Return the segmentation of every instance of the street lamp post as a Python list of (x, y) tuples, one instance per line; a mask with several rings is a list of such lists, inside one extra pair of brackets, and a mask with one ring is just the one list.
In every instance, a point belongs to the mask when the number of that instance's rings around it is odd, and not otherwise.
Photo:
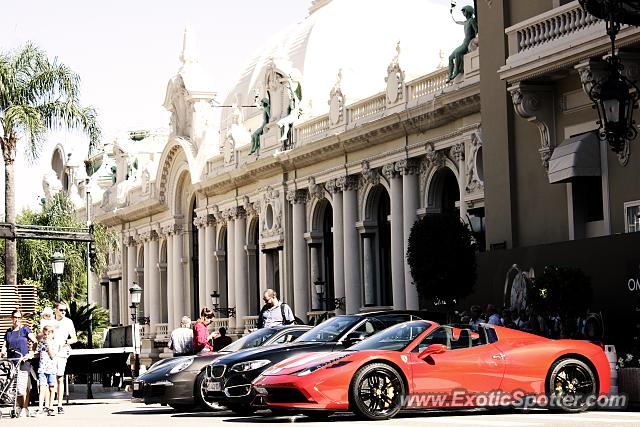
[(130, 307), (132, 311), (131, 317), (133, 324), (133, 339), (135, 359), (134, 360), (134, 366), (132, 370), (132, 377), (137, 378), (139, 372), (140, 366), (139, 351), (137, 343), (138, 343), (138, 333), (137, 310), (141, 300), (142, 288), (134, 281), (132, 285), (129, 289), (130, 296), (131, 300), (131, 305)]
[(320, 280), (320, 278), (318, 278), (315, 282), (314, 280), (314, 285), (315, 291), (318, 296), (319, 304), (319, 309), (323, 311), (325, 303), (323, 296), (324, 292), (324, 288), (325, 282)]
[(60, 294), (61, 290), (61, 277), (64, 272), (65, 258), (63, 254), (62, 254), (58, 248), (54, 253), (51, 258), (51, 262), (53, 274), (57, 276), (56, 297), (56, 302), (60, 302), (61, 298)]
[(219, 312), (221, 316), (231, 317), (235, 317), (235, 311), (236, 311), (235, 307), (219, 307), (220, 293), (215, 289), (210, 295), (211, 300), (214, 313), (218, 314)]

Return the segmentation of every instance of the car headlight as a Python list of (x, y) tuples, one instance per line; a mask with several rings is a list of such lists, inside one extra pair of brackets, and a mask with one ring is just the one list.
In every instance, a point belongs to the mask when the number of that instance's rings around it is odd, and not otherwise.
[(170, 370), (170, 374), (173, 374), (178, 373), (188, 368), (193, 362), (194, 358), (193, 357), (189, 357), (184, 359), (184, 360), (179, 362)]
[[(317, 370), (332, 364), (348, 356), (348, 355), (342, 355), (321, 363), (290, 374), (290, 375), (303, 376), (309, 375)], [(329, 367), (333, 367), (338, 365), (342, 366), (346, 364), (350, 363), (350, 361), (344, 361)]]
[(243, 362), (234, 364), (231, 368), (232, 371), (239, 372), (245, 372), (254, 370), (266, 366), (272, 362), (269, 360), (254, 360), (252, 361)]

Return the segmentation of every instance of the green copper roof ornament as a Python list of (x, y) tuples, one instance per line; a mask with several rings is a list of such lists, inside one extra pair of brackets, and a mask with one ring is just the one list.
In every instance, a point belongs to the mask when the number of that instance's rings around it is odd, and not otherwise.
[[(449, 57), (447, 83), (451, 81), (460, 74), (464, 73), (464, 56), (468, 51), (470, 42), (475, 38), (478, 32), (478, 27), (477, 20), (475, 16), (475, 12), (472, 6), (467, 5), (460, 9), (466, 20), (464, 21), (458, 21), (454, 19), (455, 24), (464, 25), (464, 31), (465, 37), (461, 45), (454, 50)], [(453, 17), (453, 9), (456, 5), (456, 3), (452, 1), (450, 11)]]

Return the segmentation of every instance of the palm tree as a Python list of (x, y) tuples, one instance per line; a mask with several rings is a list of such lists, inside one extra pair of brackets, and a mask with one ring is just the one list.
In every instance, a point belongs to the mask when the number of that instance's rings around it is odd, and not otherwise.
[[(79, 76), (63, 64), (59, 64), (56, 59), (50, 61), (42, 50), (29, 42), (19, 51), (0, 54), (0, 144), (5, 166), (5, 222), (15, 223), (14, 164), (18, 142), (22, 143), (29, 159), (36, 160), (45, 137), (48, 130), (64, 127), (70, 129), (82, 129), (90, 138), (90, 150), (100, 138), (100, 130), (97, 123), (95, 109), (88, 107), (82, 107), (79, 102)], [(17, 260), (15, 240), (5, 240), (5, 284), (16, 285)]]

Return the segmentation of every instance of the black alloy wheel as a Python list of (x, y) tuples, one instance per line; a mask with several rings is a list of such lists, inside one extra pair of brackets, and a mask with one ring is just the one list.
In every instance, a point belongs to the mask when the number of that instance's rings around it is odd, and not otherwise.
[(585, 363), (576, 359), (569, 358), (556, 361), (551, 367), (548, 379), (547, 389), (549, 393), (550, 403), (550, 409), (561, 409), (568, 412), (581, 412), (587, 410), (595, 403), (593, 400), (597, 395), (597, 382), (593, 370)]
[(215, 402), (206, 396), (207, 389), (206, 372), (203, 370), (196, 378), (194, 386), (194, 391), (195, 401), (199, 407), (206, 411), (217, 411), (223, 409), (220, 405)]
[(380, 420), (392, 418), (401, 410), (402, 403), (401, 399), (405, 392), (405, 385), (398, 371), (389, 365), (382, 363), (373, 363), (362, 367), (355, 374), (350, 391), (350, 403), (351, 409), (359, 416), (371, 420)]

